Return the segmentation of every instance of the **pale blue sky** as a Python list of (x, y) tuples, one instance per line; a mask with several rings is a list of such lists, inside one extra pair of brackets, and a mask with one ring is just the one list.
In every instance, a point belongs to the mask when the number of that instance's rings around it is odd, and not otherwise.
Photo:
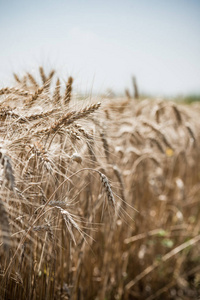
[(117, 92), (123, 92), (126, 87), (132, 88), (131, 79), (132, 74), (136, 75), (140, 90), (158, 95), (166, 95), (194, 93), (200, 93), (200, 0), (149, 0), (97, 1), (81, 0), (34, 1), (24, 0), (12, 1), (0, 0), (0, 85), (6, 85), (13, 71), (21, 73), (32, 70), (35, 74), (38, 66), (42, 64), (47, 70), (52, 67), (57, 69), (64, 80), (70, 75), (74, 76), (76, 88), (85, 92), (91, 89), (95, 92), (104, 93), (108, 87)]

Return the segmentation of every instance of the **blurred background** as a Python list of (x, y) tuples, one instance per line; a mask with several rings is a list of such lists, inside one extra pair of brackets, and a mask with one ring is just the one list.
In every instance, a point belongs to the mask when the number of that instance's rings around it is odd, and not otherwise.
[(99, 1), (83, 0), (75, 1), (63, 0), (29, 1), (25, 0), (11, 1), (0, 1), (0, 86), (6, 86), (10, 81), (11, 75), (14, 71), (19, 74), (28, 71), (37, 74), (39, 64), (48, 70), (54, 67), (65, 81), (70, 74), (75, 78), (74, 86), (78, 91), (98, 93), (103, 93), (109, 89), (119, 94), (124, 92), (124, 88), (132, 88), (131, 76), (136, 75), (140, 92), (151, 95), (162, 96), (191, 95), (200, 95), (200, 0), (194, 0), (147, 0)]

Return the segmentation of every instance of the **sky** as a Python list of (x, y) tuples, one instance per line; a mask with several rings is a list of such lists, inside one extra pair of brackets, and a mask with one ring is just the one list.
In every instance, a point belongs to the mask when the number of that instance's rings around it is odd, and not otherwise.
[(9, 84), (14, 71), (22, 76), (27, 70), (38, 76), (38, 67), (42, 64), (47, 71), (54, 67), (58, 73), (65, 82), (69, 76), (74, 76), (74, 87), (77, 91), (98, 93), (102, 94), (109, 89), (117, 93), (123, 93), (126, 87), (132, 92), (132, 75), (136, 76), (140, 92), (160, 96), (164, 95), (168, 96), (180, 94), (200, 94), (200, 0), (125, 0), (121, 1), (106, 0), (42, 0), (38, 1), (20, 0), (0, 0), (0, 87)]

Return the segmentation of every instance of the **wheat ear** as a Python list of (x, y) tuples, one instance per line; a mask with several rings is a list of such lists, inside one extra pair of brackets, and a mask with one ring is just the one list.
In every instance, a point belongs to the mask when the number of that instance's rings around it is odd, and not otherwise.
[(66, 85), (66, 89), (64, 99), (64, 104), (67, 105), (68, 105), (71, 99), (71, 95), (72, 89), (73, 78), (70, 76), (68, 79), (68, 81)]
[(44, 85), (47, 80), (43, 67), (39, 67), (39, 69), (40, 75), (43, 83)]
[(79, 111), (73, 111), (66, 114), (61, 117), (58, 121), (54, 122), (50, 128), (50, 132), (56, 132), (59, 128), (60, 126), (65, 125), (63, 126), (68, 126), (74, 122), (75, 121), (79, 119), (83, 118), (97, 110), (100, 107), (101, 103), (96, 103), (98, 104), (93, 104)]
[(55, 104), (59, 104), (57, 103), (61, 104), (59, 103), (60, 101), (60, 97), (61, 99), (60, 94), (60, 82), (59, 77), (56, 82), (56, 86), (54, 92), (53, 99)]
[(21, 96), (25, 96), (32, 95), (30, 92), (26, 91), (22, 90), (24, 89), (12, 88), (7, 87), (5, 88), (0, 89), (0, 95), (9, 94), (16, 94)]
[(36, 80), (35, 79), (32, 74), (28, 73), (27, 74), (28, 78), (32, 84), (35, 88), (38, 88), (38, 84)]
[(18, 76), (17, 74), (13, 73), (14, 79), (17, 81), (15, 82), (21, 83), (21, 81)]

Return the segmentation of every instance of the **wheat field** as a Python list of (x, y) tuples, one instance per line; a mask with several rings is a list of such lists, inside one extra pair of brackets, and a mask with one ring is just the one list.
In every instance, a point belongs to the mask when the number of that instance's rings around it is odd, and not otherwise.
[(0, 207), (0, 299), (94, 299), (98, 300), (113, 299), (196, 299), (200, 294), (200, 147), (200, 108), (199, 104), (187, 105), (162, 100), (136, 99), (127, 90), (124, 98), (83, 97), (73, 92), (73, 78), (69, 77), (64, 85), (53, 70), (48, 75), (40, 66), (37, 79), (27, 72), (22, 78), (14, 73), (15, 83), (12, 87), (0, 88), (0, 153), (1, 167), (0, 180), (1, 184)]

